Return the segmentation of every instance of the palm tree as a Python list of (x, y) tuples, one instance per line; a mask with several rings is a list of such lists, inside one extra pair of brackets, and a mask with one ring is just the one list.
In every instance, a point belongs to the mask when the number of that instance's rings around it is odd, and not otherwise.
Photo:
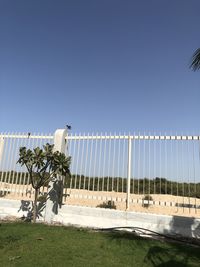
[(198, 48), (194, 53), (192, 57), (192, 61), (190, 67), (191, 68), (195, 71), (200, 69), (200, 48)]

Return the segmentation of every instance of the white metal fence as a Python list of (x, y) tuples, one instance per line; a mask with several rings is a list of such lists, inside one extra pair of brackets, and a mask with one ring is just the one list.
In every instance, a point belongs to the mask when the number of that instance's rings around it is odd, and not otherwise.
[(19, 149), (24, 146), (28, 148), (32, 149), (36, 147), (41, 147), (47, 143), (53, 144), (53, 136), (51, 135), (34, 134), (32, 135), (24, 133), (25, 134), (13, 133), (5, 133), (0, 135), (0, 196), (2, 197), (15, 198), (32, 197), (32, 193), (33, 191), (31, 187), (29, 176), (25, 167), (21, 167), (17, 162), (19, 158)]
[[(200, 136), (191, 136), (143, 135), (139, 134), (127, 135), (104, 135), (100, 134), (86, 135), (75, 135), (69, 134), (66, 138), (66, 154), (72, 156), (71, 173), (71, 178), (65, 180), (63, 200), (67, 204), (78, 205), (108, 207), (140, 211), (173, 214), (196, 216), (200, 210)], [(46, 143), (53, 143), (53, 135), (21, 134), (0, 134), (0, 193), (2, 197), (12, 198), (16, 197), (20, 198), (31, 197), (31, 187), (27, 173), (25, 169), (16, 164), (19, 152), (19, 147), (24, 146), (31, 148), (42, 145)], [(47, 188), (43, 188), (43, 192), (46, 192)]]

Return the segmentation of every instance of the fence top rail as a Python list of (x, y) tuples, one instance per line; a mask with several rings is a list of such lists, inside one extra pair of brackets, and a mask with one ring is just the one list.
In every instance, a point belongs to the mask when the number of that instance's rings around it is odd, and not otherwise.
[(24, 138), (29, 139), (53, 139), (53, 135), (36, 135), (32, 134), (34, 135), (30, 134), (31, 135), (27, 134), (0, 134), (0, 138), (15, 138), (26, 139)]
[[(93, 135), (84, 135), (78, 134), (80, 135), (74, 134), (75, 135), (70, 134), (65, 137), (66, 140), (86, 140), (91, 139), (95, 140), (108, 139), (124, 139), (143, 140), (200, 140), (200, 136), (188, 135), (97, 135), (99, 134)], [(0, 132), (0, 139), (3, 138), (8, 138), (35, 139), (53, 139), (55, 135), (41, 135), (29, 134), (1, 134)]]
[(69, 135), (64, 139), (69, 140), (83, 140), (94, 139), (92, 140), (101, 139), (124, 139), (143, 140), (200, 140), (200, 136), (194, 136), (178, 135), (174, 135), (170, 136), (166, 135), (154, 135), (156, 136), (148, 135)]

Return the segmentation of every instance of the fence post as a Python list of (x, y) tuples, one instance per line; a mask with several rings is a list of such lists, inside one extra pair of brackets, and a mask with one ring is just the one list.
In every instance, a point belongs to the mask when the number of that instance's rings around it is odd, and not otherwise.
[(126, 206), (126, 210), (129, 210), (130, 196), (130, 186), (131, 170), (131, 163), (132, 147), (132, 140), (130, 135), (129, 134), (128, 141), (128, 159), (127, 174), (127, 193)]
[[(62, 192), (62, 187), (63, 189), (62, 182), (63, 184), (62, 177), (56, 177), (55, 181), (50, 181), (48, 187), (48, 195), (46, 203), (45, 218), (44, 217), (45, 222), (50, 223), (52, 222), (54, 215), (58, 214), (58, 207), (60, 203), (59, 202)], [(63, 153), (65, 152), (66, 144), (65, 138), (67, 134), (67, 130), (65, 129), (58, 129), (55, 131), (54, 138), (54, 151), (58, 151)]]

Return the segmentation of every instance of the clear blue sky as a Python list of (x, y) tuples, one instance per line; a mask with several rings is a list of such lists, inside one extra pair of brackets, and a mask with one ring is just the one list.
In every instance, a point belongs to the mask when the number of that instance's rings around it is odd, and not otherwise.
[(200, 45), (200, 0), (176, 0), (172, 1), (164, 0), (119, 0), (69, 0), (0, 0), (0, 132), (12, 131), (29, 132), (51, 132), (68, 124), (72, 124), (72, 132), (132, 132), (136, 131), (200, 133), (200, 72), (194, 72), (189, 69), (190, 59), (193, 53)]

